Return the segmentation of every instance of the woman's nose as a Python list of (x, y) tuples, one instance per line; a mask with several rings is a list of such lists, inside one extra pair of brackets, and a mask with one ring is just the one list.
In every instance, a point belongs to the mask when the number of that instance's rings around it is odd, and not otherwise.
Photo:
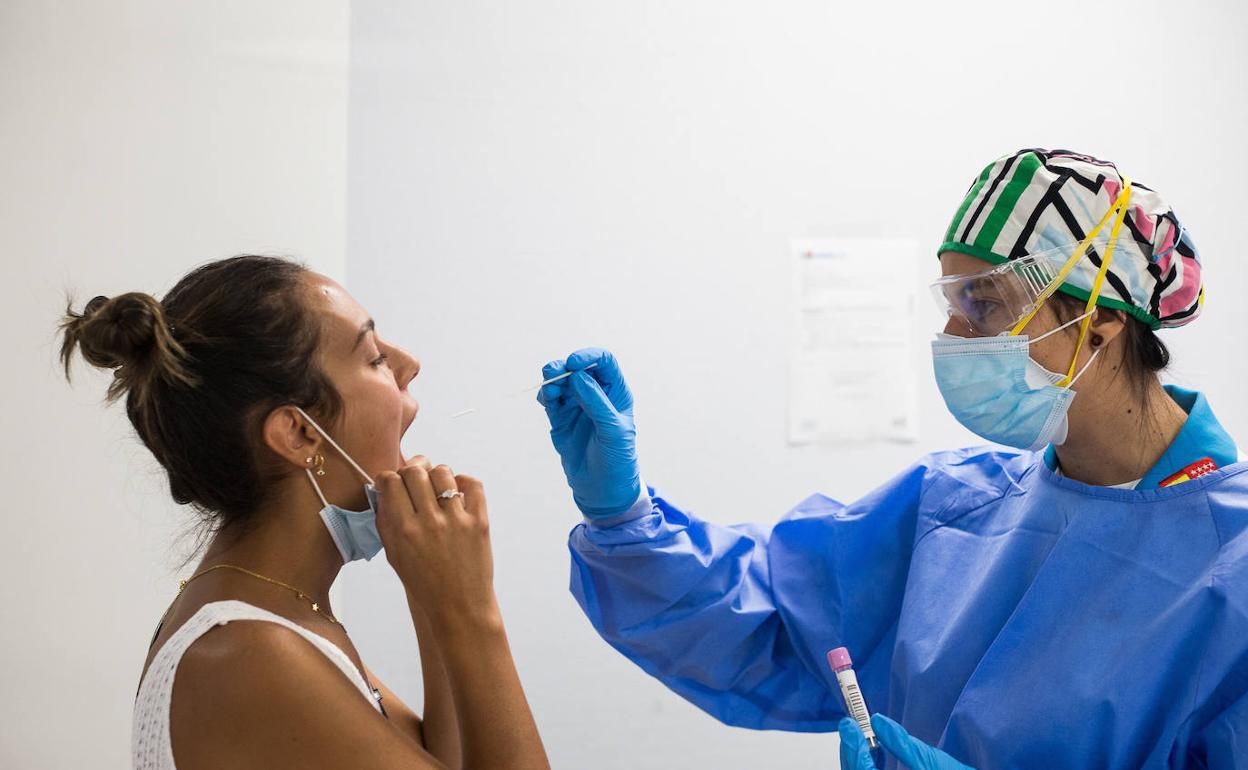
[(419, 373), (421, 368), (421, 363), (418, 359), (405, 351), (399, 351), (403, 365), (395, 370), (396, 381), (400, 389), (406, 389)]

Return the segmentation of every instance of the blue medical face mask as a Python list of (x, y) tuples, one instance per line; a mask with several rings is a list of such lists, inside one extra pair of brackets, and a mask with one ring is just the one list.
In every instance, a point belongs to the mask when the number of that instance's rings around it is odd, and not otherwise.
[(383, 548), (376, 524), (377, 494), (372, 478), (302, 409), (294, 407), (312, 426), (351, 466), (366, 482), (364, 489), (369, 507), (363, 511), (350, 511), (327, 501), (311, 469), (304, 469), (323, 505), (320, 516), (345, 563), (357, 560), (370, 560)]
[(1068, 429), (1067, 413), (1076, 393), (1069, 388), (1087, 369), (1100, 351), (1096, 351), (1066, 387), (1056, 385), (1066, 377), (1044, 369), (1028, 356), (1030, 345), (1087, 317), (1087, 313), (1032, 340), (1025, 335), (965, 338), (942, 334), (932, 344), (934, 368), (938, 387), (951, 413), (965, 427), (986, 440), (1022, 449), (1037, 450), (1051, 443), (1059, 445), (1066, 440)]

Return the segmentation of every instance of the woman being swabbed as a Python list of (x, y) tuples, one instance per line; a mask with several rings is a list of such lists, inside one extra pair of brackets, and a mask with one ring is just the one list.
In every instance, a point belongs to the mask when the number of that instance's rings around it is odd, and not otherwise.
[[(512, 660), (493, 586), (486, 499), (480, 482), (418, 456), (404, 461), (399, 442), (419, 408), (406, 388), (421, 370), (417, 358), (380, 338), (368, 313), (337, 283), (286, 259), (243, 255), (209, 264), (188, 273), (161, 301), (142, 292), (96, 298), (64, 318), (62, 356), (68, 373), (75, 350), (96, 367), (116, 370), (107, 397), (124, 398), (129, 421), (168, 475), (172, 497), (202, 514), (209, 536), (202, 560), (168, 609), (153, 637), (136, 700), (132, 743), (135, 768), (546, 768), (549, 764)], [(329, 590), (344, 563), (375, 556), (383, 548), (405, 591), (419, 645), (425, 696), (423, 720), (367, 669), (329, 603)]]

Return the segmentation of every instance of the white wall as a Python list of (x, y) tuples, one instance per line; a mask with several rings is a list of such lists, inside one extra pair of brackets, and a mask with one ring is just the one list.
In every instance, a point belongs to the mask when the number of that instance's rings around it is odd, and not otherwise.
[[(676, 698), (597, 639), (567, 592), (566, 532), (577, 520), (537, 405), (517, 398), (455, 423), (437, 417), (536, 381), (543, 361), (592, 342), (617, 350), (637, 394), (643, 473), (677, 500), (714, 521), (771, 520), (814, 489), (853, 499), (927, 450), (973, 441), (947, 414), (932, 384), (924, 345), (918, 346), (922, 437), (916, 445), (847, 450), (789, 450), (784, 442), (788, 237), (826, 235), (915, 237), (933, 249), (973, 177), (990, 159), (1025, 146), (1071, 148), (1109, 158), (1170, 197), (1205, 255), (1209, 289), (1206, 319), (1164, 336), (1176, 352), (1176, 376), (1205, 390), (1233, 433), (1248, 440), (1247, 365), (1235, 332), (1248, 326), (1248, 266), (1241, 254), (1248, 70), (1242, 3), (890, 3), (531, 0), (523, 3), (356, 0), (352, 10), (349, 287), (378, 317), (380, 330), (423, 357), (425, 369), (415, 388), (426, 406), (405, 447), (485, 478), (492, 506), (498, 584), (520, 669), (556, 766), (565, 768), (830, 767), (832, 738), (730, 731)], [(402, 693), (418, 702), (417, 663), (397, 584), (381, 563), (347, 570), (347, 622), (367, 660)], [(929, 339), (937, 319), (926, 303), (915, 333)], [(930, 250), (924, 260), (924, 286), (937, 270)]]
[(170, 500), (164, 478), (132, 432), (121, 407), (100, 408), (107, 379), (80, 367), (72, 390), (55, 368), (53, 332), (66, 288), (77, 289), (80, 303), (95, 295), (140, 290), (161, 294), (194, 264), (250, 250), (294, 254), (332, 276), (345, 274), (346, 72), (348, 10), (345, 0), (223, 1), (202, 3), (136, 0), (120, 3), (8, 0), (0, 5), (0, 248), (6, 282), (0, 325), (7, 369), (0, 381), (5, 445), (0, 466), (5, 492), (0, 579), (0, 766), (8, 768), (128, 768), (131, 707), (151, 629), (176, 590), (180, 558), (170, 548), (189, 520)]

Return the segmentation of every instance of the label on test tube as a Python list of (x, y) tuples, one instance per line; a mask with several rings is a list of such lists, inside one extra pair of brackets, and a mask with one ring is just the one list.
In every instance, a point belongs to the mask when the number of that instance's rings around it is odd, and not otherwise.
[(859, 687), (847, 648), (841, 647), (828, 652), (828, 661), (836, 676), (849, 714), (858, 724), (868, 741), (870, 747), (875, 748), (878, 743), (871, 724), (869, 713)]

